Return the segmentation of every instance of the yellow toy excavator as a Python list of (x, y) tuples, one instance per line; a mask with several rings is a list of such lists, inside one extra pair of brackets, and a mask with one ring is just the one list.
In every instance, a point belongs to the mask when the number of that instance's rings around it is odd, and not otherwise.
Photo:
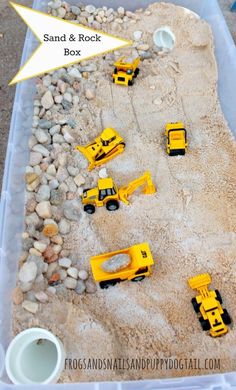
[(128, 86), (132, 86), (134, 82), (134, 78), (136, 78), (139, 73), (139, 69), (138, 66), (140, 62), (140, 58), (135, 58), (132, 62), (124, 57), (123, 55), (118, 61), (114, 63), (115, 68), (112, 76), (113, 78), (113, 83)]
[(84, 190), (82, 197), (82, 204), (84, 204), (84, 211), (92, 215), (95, 211), (95, 207), (107, 206), (106, 207), (108, 211), (116, 211), (119, 207), (119, 201), (123, 201), (124, 203), (129, 204), (128, 197), (139, 187), (145, 186), (144, 187), (142, 192), (145, 194), (152, 194), (156, 192), (156, 190), (151, 178), (150, 172), (145, 172), (143, 175), (129, 183), (127, 186), (121, 187), (119, 190), (111, 178), (99, 179), (98, 182), (98, 186), (92, 189), (88, 189)]
[(217, 337), (222, 335), (228, 332), (228, 327), (225, 325), (229, 325), (231, 323), (231, 319), (226, 309), (223, 309), (221, 305), (222, 303), (222, 299), (220, 294), (218, 290), (213, 290), (209, 291), (208, 286), (211, 282), (211, 276), (207, 273), (205, 274), (201, 274), (191, 278), (188, 281), (189, 286), (193, 289), (195, 289), (200, 293), (196, 297), (192, 298), (192, 304), (195, 312), (200, 315), (199, 317), (199, 321), (203, 330), (208, 331), (212, 337)]
[(101, 165), (109, 161), (119, 154), (120, 154), (124, 151), (125, 145), (123, 138), (117, 133), (115, 129), (111, 128), (107, 128), (93, 141), (85, 146), (79, 146), (81, 145), (76, 146), (76, 150), (80, 151), (87, 159), (90, 163), (88, 168), (90, 171), (96, 167)]

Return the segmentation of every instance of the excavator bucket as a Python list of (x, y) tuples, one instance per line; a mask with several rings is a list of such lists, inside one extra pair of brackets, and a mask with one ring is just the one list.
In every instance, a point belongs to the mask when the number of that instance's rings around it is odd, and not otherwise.
[(196, 276), (189, 279), (188, 278), (188, 283), (190, 287), (190, 288), (194, 289), (198, 289), (204, 287), (204, 286), (208, 286), (211, 282), (211, 276), (207, 273), (205, 274), (201, 274)]
[(145, 172), (142, 176), (132, 181), (126, 186), (120, 188), (119, 191), (119, 199), (125, 203), (125, 204), (129, 204), (128, 197), (138, 188), (144, 186), (143, 190), (141, 191), (145, 194), (152, 194), (156, 192), (156, 189), (151, 178), (150, 172)]

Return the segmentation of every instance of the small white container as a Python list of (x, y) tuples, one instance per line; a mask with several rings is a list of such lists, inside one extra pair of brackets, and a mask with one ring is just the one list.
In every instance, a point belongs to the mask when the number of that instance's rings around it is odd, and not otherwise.
[(175, 42), (176, 39), (174, 34), (168, 26), (164, 26), (160, 28), (156, 29), (153, 35), (153, 40), (156, 46), (160, 48), (165, 49), (172, 50), (174, 46)]
[(39, 328), (30, 328), (18, 334), (11, 342), (6, 353), (5, 365), (8, 376), (14, 384), (32, 384), (36, 383), (45, 384), (53, 383), (57, 382), (64, 367), (65, 357), (65, 353), (63, 345), (57, 337), (47, 330)]

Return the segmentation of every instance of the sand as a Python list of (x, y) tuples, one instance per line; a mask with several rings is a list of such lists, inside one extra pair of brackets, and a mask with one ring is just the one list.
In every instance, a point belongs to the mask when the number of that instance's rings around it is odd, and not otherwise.
[[(125, 282), (105, 290), (98, 289), (96, 293), (79, 296), (72, 292), (66, 297), (51, 297), (49, 303), (42, 305), (36, 316), (25, 312), (20, 306), (14, 307), (14, 334), (35, 324), (53, 331), (63, 340), (68, 358), (143, 358), (200, 359), (203, 366), (205, 359), (220, 359), (220, 368), (194, 369), (190, 367), (181, 369), (131, 370), (123, 369), (101, 370), (64, 370), (60, 382), (119, 380), (173, 377), (231, 371), (236, 370), (236, 332), (234, 324), (230, 326), (229, 334), (215, 340), (201, 330), (197, 317), (191, 305), (191, 299), (196, 293), (187, 286), (187, 279), (199, 273), (209, 272), (212, 276), (212, 287), (218, 289), (222, 294), (224, 306), (234, 319), (236, 300), (236, 269), (235, 262), (236, 244), (235, 235), (236, 207), (235, 178), (236, 154), (235, 141), (222, 114), (217, 93), (217, 70), (211, 30), (206, 22), (192, 18), (182, 10), (171, 5), (154, 4), (148, 8), (150, 15), (139, 13), (141, 19), (126, 27), (125, 38), (131, 38), (135, 30), (144, 30), (144, 41), (152, 46), (152, 32), (161, 25), (170, 25), (176, 36), (176, 46), (170, 54), (142, 61), (140, 74), (133, 87), (127, 88), (113, 85), (111, 81), (112, 67), (101, 56), (95, 60), (101, 72), (98, 78), (96, 99), (88, 103), (87, 112), (74, 111), (71, 115), (79, 123), (81, 129), (74, 129), (79, 143), (86, 143), (108, 126), (116, 128), (126, 141), (126, 152), (106, 165), (107, 170), (118, 186), (125, 184), (150, 169), (158, 192), (149, 196), (138, 194), (133, 195), (129, 206), (122, 204), (118, 212), (110, 213), (104, 208), (99, 208), (92, 217), (84, 213), (81, 205), (81, 217), (78, 224), (74, 223), (72, 233), (65, 241), (64, 249), (78, 258), (78, 263), (89, 271), (89, 256), (120, 249), (145, 241), (149, 242), (155, 262), (152, 275), (140, 283)], [(169, 121), (183, 121), (188, 132), (189, 148), (184, 157), (169, 157), (165, 151), (164, 126)], [(85, 186), (95, 184), (98, 177), (98, 169), (88, 174)]]

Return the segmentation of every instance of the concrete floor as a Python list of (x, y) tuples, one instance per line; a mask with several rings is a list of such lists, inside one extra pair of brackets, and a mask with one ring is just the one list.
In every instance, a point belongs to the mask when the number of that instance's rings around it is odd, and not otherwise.
[[(0, 30), (0, 73), (1, 77), (0, 82), (0, 132), (1, 136), (0, 147), (0, 188), (1, 185), (4, 168), (5, 155), (6, 151), (10, 122), (15, 91), (15, 86), (8, 87), (8, 83), (16, 73), (19, 67), (26, 30), (26, 26), (10, 5), (8, 0), (1, 0), (0, 5), (0, 15), (1, 19)], [(219, 2), (233, 37), (236, 43), (236, 13), (231, 13), (229, 10), (232, 0), (219, 0)], [(32, 0), (21, 0), (20, 3), (27, 6), (32, 6)], [(198, 0), (201, 1), (210, 1), (208, 0)]]

